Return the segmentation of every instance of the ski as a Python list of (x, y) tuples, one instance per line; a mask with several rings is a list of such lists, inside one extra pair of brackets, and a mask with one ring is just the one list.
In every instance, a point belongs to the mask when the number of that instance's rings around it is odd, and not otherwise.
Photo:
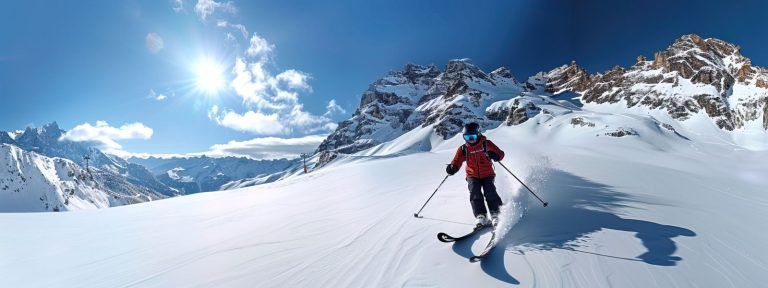
[(492, 226), (484, 225), (486, 226), (481, 225), (477, 225), (472, 231), (464, 235), (456, 237), (451, 236), (445, 233), (441, 232), (437, 234), (437, 237), (439, 241), (448, 243), (458, 241), (467, 238), (484, 229), (485, 228), (489, 228)]
[(491, 250), (496, 246), (496, 238), (495, 240), (496, 233), (495, 228), (494, 226), (494, 230), (491, 235), (491, 238), (483, 252), (477, 255), (470, 258), (470, 262), (475, 262), (479, 261), (483, 259), (490, 254)]

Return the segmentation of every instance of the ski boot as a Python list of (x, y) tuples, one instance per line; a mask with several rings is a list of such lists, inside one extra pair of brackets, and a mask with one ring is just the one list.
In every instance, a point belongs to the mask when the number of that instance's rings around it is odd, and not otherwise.
[(499, 213), (492, 213), (491, 216), (491, 223), (493, 227), (496, 227), (499, 221), (498, 214)]
[(476, 227), (488, 226), (491, 225), (491, 221), (483, 214), (481, 214), (476, 216)]

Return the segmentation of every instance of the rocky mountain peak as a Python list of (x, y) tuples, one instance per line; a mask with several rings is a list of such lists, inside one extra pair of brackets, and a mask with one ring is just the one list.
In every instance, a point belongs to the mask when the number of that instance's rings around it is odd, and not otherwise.
[(402, 71), (391, 71), (381, 78), (373, 82), (362, 94), (360, 105), (350, 119), (340, 122), (336, 130), (318, 146), (317, 152), (327, 152), (324, 158), (333, 159), (330, 151), (342, 153), (353, 153), (370, 147), (378, 143), (377, 138), (388, 138), (392, 135), (399, 135), (412, 128), (407, 122), (408, 118), (412, 115), (413, 110), (441, 74), (435, 65), (424, 66), (415, 64), (406, 64)]
[(40, 134), (44, 135), (45, 138), (58, 140), (64, 133), (64, 132), (59, 126), (57, 122), (53, 122), (51, 123), (45, 124), (40, 130)]
[(38, 128), (27, 127), (21, 135), (16, 139), (20, 143), (26, 143), (32, 145), (38, 145), (44, 143), (52, 143), (58, 141), (61, 136), (63, 135), (64, 131), (59, 128), (57, 122), (54, 122), (43, 125), (42, 127)]
[(514, 80), (516, 81), (512, 73), (508, 68), (504, 67), (500, 67), (490, 73), (491, 78), (495, 80), (500, 79), (509, 79)]
[(412, 83), (420, 83), (425, 79), (429, 79), (437, 77), (440, 73), (439, 69), (433, 64), (426, 66), (419, 65), (408, 63), (410, 64), (406, 64), (402, 72), (403, 75)]
[(0, 144), (5, 143), (14, 144), (15, 142), (15, 141), (8, 132), (0, 131)]
[(664, 109), (675, 119), (686, 120), (694, 113), (705, 112), (720, 129), (731, 130), (744, 126), (747, 121), (755, 120), (763, 114), (763, 122), (768, 123), (768, 114), (761, 113), (759, 108), (768, 105), (768, 94), (765, 89), (768, 88), (768, 73), (765, 68), (752, 66), (751, 61), (739, 53), (740, 47), (722, 40), (713, 38), (703, 38), (693, 33), (676, 39), (667, 49), (656, 52), (652, 60), (647, 60), (642, 56), (637, 58), (637, 63), (627, 69), (617, 66), (606, 72), (592, 77), (592, 82), (586, 90), (568, 89), (582, 94), (581, 100), (586, 103), (617, 103), (623, 100), (629, 108), (638, 105), (653, 109)]
[(715, 38), (707, 38), (705, 39), (695, 34), (688, 34), (682, 36), (675, 40), (667, 50), (678, 51), (684, 51), (694, 49), (698, 49), (704, 52), (713, 52), (720, 55), (718, 56), (723, 57), (729, 55), (739, 55), (740, 46)]
[(446, 80), (462, 80), (467, 79), (471, 80), (480, 79), (484, 80), (488, 82), (493, 82), (486, 73), (481, 70), (480, 68), (473, 64), (469, 58), (464, 58), (462, 59), (453, 59), (448, 61), (443, 78)]
[(58, 123), (55, 121), (52, 122), (44, 125), (42, 126), (43, 130), (57, 130), (55, 131), (61, 130), (59, 127)]
[(745, 82), (753, 77), (756, 71), (751, 66), (751, 61), (739, 53), (740, 47), (736, 45), (719, 39), (711, 38), (704, 39), (695, 34), (687, 34), (677, 39), (665, 50), (656, 52), (650, 66), (653, 69), (663, 69), (664, 73), (677, 72), (682, 78), (689, 79), (695, 83), (710, 84), (715, 85), (720, 92), (730, 89), (734, 81)]
[(587, 72), (587, 71), (577, 64), (575, 60), (569, 64), (560, 66), (548, 72), (543, 75), (546, 80), (546, 91), (554, 94), (558, 94), (564, 91), (571, 91), (578, 92), (586, 90), (592, 81), (591, 77)]

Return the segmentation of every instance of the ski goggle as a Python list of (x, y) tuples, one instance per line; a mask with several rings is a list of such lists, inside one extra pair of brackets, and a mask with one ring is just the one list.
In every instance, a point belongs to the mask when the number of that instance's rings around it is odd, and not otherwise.
[(476, 134), (466, 134), (464, 135), (463, 136), (465, 141), (476, 141), (478, 139), (478, 135)]

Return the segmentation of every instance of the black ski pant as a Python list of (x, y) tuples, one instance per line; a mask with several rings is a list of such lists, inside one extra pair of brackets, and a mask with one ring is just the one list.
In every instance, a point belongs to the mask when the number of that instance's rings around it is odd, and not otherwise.
[(474, 178), (467, 178), (468, 186), (470, 193), (470, 201), (474, 215), (477, 217), (479, 215), (487, 215), (487, 210), (485, 204), (486, 200), (491, 214), (499, 213), (499, 209), (502, 204), (502, 201), (497, 192), (494, 182), (495, 176), (490, 176), (482, 179)]

